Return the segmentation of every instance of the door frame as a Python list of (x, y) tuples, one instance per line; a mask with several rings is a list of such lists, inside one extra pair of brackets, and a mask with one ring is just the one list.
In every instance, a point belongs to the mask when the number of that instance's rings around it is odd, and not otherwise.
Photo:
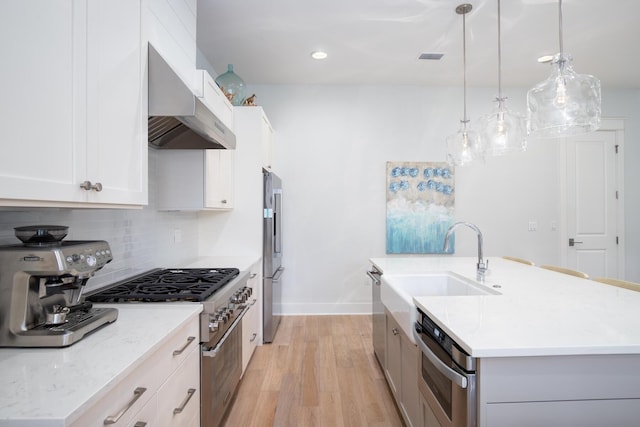
[[(624, 187), (624, 118), (602, 118), (599, 131), (614, 131), (618, 148), (616, 159), (616, 174), (618, 198), (616, 217), (616, 225), (618, 240), (617, 263), (617, 278), (624, 279), (626, 275), (625, 266), (625, 207), (624, 198), (625, 194)], [(561, 139), (563, 148), (559, 150), (559, 170), (560, 192), (559, 197), (560, 203), (560, 229), (558, 235), (558, 241), (561, 266), (567, 266), (567, 247), (569, 236), (567, 232), (568, 228), (568, 216), (566, 203), (567, 197), (567, 164), (566, 143), (567, 137)]]

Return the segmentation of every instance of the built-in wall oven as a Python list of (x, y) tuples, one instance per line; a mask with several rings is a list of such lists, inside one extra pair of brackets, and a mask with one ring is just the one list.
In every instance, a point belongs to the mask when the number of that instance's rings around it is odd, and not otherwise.
[(414, 336), (421, 351), (421, 374), (418, 380), (420, 392), (428, 405), (430, 411), (442, 427), (476, 427), (477, 421), (476, 359), (472, 357), (466, 352), (431, 319), (419, 309), (419, 321), (415, 323)]

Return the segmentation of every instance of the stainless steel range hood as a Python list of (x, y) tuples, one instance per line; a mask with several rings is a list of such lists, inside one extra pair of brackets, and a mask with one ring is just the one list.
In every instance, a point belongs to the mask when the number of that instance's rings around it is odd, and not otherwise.
[(190, 87), (188, 87), (153, 46), (149, 44), (148, 59), (149, 85), (149, 95), (148, 140), (150, 144), (158, 148), (167, 149), (235, 149), (236, 143), (234, 134), (199, 97), (195, 96)]

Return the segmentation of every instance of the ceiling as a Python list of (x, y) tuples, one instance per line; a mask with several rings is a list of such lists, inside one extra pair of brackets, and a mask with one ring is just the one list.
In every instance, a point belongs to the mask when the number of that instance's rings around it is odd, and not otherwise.
[[(463, 82), (462, 35), (462, 16), (455, 13), (455, 7), (463, 2), (440, 0), (200, 0), (198, 4), (197, 46), (217, 72), (225, 72), (229, 63), (233, 64), (235, 72), (249, 84), (336, 84), (458, 86)], [(594, 75), (600, 79), (603, 87), (640, 88), (640, 2), (636, 0), (564, 0), (563, 5), (564, 51), (573, 55), (575, 72)], [(502, 80), (505, 87), (531, 86), (547, 77), (550, 65), (536, 63), (538, 57), (559, 52), (558, 5), (557, 0), (505, 0), (501, 2)], [(497, 0), (471, 0), (473, 10), (466, 16), (467, 38), (467, 86), (497, 86)], [(442, 60), (417, 60), (420, 53), (444, 53)], [(322, 61), (311, 59), (310, 52), (323, 49), (330, 56)]]

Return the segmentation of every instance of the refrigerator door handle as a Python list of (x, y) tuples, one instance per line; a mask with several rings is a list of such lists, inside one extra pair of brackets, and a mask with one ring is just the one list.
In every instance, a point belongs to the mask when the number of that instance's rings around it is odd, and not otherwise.
[(280, 266), (278, 268), (273, 276), (272, 281), (275, 282), (279, 281), (280, 278), (285, 269), (284, 267)]

